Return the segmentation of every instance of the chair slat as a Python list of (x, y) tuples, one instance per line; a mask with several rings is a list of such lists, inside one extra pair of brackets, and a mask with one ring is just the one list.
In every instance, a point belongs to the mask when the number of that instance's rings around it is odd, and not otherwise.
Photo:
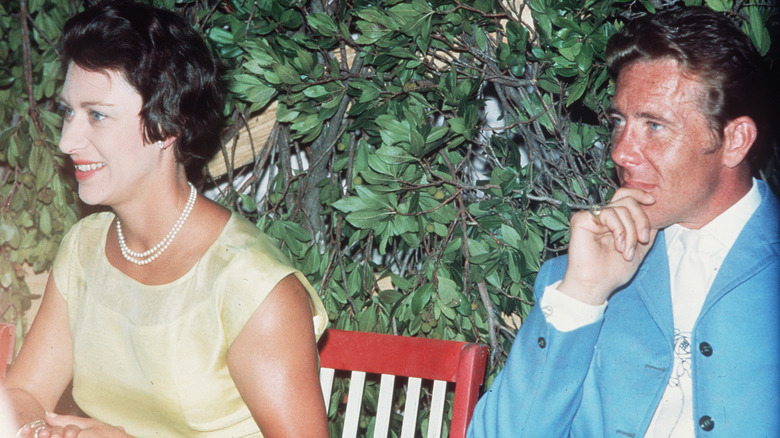
[(407, 390), (401, 434), (401, 438), (413, 438), (415, 434), (416, 425), (421, 386), (421, 378), (411, 377), (408, 380)]
[(392, 414), (392, 403), (395, 380), (395, 375), (383, 374), (382, 373), (380, 381), (380, 389), (378, 399), (377, 414), (374, 431), (374, 438), (386, 438), (388, 435), (389, 425)]
[(360, 411), (362, 400), (366, 373), (361, 371), (353, 371), (351, 374), (346, 411), (345, 414), (344, 427), (342, 435), (343, 438), (355, 438), (358, 432)]
[(441, 434), (447, 385), (447, 381), (435, 380), (433, 384), (433, 391), (430, 410), (430, 414), (427, 434), (427, 438), (439, 438)]
[(326, 368), (320, 368), (320, 382), (325, 404), (325, 410), (327, 414), (331, 398), (333, 383), (334, 379), (335, 371), (334, 369)]

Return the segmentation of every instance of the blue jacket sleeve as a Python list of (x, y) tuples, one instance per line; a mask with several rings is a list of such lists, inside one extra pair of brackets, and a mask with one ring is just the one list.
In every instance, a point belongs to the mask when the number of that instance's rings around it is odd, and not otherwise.
[[(573, 418), (580, 404), (582, 384), (587, 374), (601, 327), (600, 321), (563, 334), (545, 321), (545, 317), (538, 305), (533, 308), (518, 332), (505, 366), (476, 406), (468, 433), (469, 438), (526, 437), (568, 437)], [(565, 256), (544, 264), (537, 277), (535, 288), (535, 295), (537, 304), (545, 288), (562, 277), (566, 264)]]

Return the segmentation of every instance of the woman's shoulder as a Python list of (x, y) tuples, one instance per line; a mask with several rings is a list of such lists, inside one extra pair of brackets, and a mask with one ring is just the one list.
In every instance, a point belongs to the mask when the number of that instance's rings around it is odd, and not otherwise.
[(99, 238), (103, 235), (114, 219), (115, 215), (111, 212), (105, 211), (91, 214), (81, 219), (75, 224), (70, 229), (65, 235), (63, 239), (63, 243), (73, 240), (82, 241), (86, 236), (87, 240), (90, 237)]
[(286, 267), (292, 270), (290, 262), (278, 247), (276, 242), (263, 232), (253, 223), (237, 213), (233, 213), (211, 250), (213, 254), (225, 262), (235, 265), (248, 265), (257, 268), (265, 268)]
[(114, 213), (109, 211), (102, 211), (100, 212), (93, 213), (79, 220), (73, 227), (75, 229), (82, 229), (86, 230), (93, 229), (105, 229), (111, 224), (115, 217)]
[(114, 218), (113, 212), (98, 212), (90, 215), (80, 220), (72, 226), (63, 238), (54, 261), (53, 271), (61, 292), (65, 293), (65, 288), (72, 289), (69, 279), (83, 276), (85, 267), (93, 268), (99, 265), (104, 254), (102, 250), (104, 246), (107, 230)]

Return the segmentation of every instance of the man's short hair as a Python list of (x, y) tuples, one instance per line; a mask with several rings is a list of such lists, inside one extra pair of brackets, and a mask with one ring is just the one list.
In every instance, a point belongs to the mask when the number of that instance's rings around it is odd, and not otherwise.
[(611, 38), (608, 44), (606, 54), (608, 68), (616, 76), (627, 66), (636, 62), (668, 58), (676, 60), (684, 73), (693, 76), (703, 85), (705, 92), (698, 107), (709, 121), (714, 134), (721, 140), (723, 129), (729, 121), (741, 116), (747, 116), (754, 120), (758, 128), (759, 137), (751, 150), (751, 161), (757, 160), (768, 133), (768, 88), (766, 66), (762, 58), (746, 34), (740, 30), (732, 18), (704, 7), (669, 8), (652, 15), (644, 15), (628, 23), (622, 31)]

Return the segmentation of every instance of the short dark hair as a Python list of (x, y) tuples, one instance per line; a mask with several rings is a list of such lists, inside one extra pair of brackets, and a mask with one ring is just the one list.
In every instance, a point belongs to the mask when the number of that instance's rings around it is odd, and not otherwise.
[(755, 161), (760, 154), (768, 135), (769, 102), (767, 97), (769, 89), (767, 70), (764, 61), (746, 34), (741, 31), (733, 19), (705, 7), (677, 7), (642, 16), (629, 22), (622, 31), (611, 38), (607, 46), (606, 57), (608, 67), (615, 77), (627, 66), (636, 62), (670, 58), (678, 62), (683, 72), (695, 76), (704, 87), (705, 92), (699, 108), (710, 122), (711, 128), (718, 138), (722, 138), (723, 129), (728, 122), (742, 116), (748, 116), (757, 124), (759, 137), (751, 150), (751, 160)]
[(153, 142), (176, 136), (174, 148), (177, 160), (186, 166), (201, 165), (214, 154), (219, 146), (220, 132), (224, 122), (224, 98), (220, 64), (211, 53), (200, 34), (180, 16), (174, 12), (128, 1), (109, 1), (90, 7), (66, 21), (62, 36), (62, 60), (65, 71), (72, 62), (87, 71), (119, 71), (142, 97), (143, 104), (140, 114), (147, 141)]

